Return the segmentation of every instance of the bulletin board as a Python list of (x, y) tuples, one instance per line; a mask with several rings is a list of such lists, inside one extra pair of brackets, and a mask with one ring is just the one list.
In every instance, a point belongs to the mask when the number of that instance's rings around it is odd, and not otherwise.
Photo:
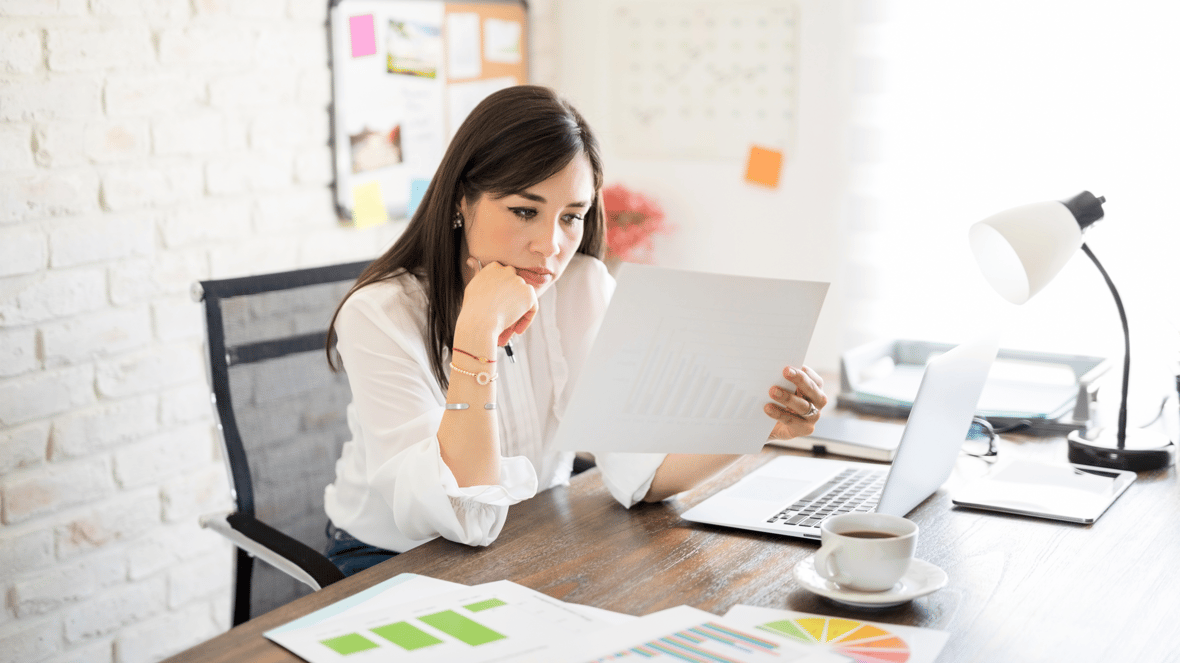
[(527, 9), (523, 0), (501, 0), (446, 2), (439, 0), (334, 0), (330, 12), (334, 105), (332, 122), (337, 206), (340, 215), (360, 228), (408, 216), (421, 198), (452, 136), (471, 110), (485, 97), (500, 89), (528, 82), (528, 38)]
[(790, 152), (794, 142), (797, 98), (799, 11), (795, 0), (740, 0), (720, 3), (713, 0), (684, 0), (644, 2), (629, 0), (608, 4), (612, 82), (612, 125), (624, 156), (638, 158), (728, 159), (745, 158), (752, 143), (782, 154)]

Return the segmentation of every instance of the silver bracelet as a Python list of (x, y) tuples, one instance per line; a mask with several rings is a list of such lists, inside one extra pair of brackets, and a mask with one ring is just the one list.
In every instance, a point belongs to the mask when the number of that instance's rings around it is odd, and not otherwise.
[[(469, 404), (465, 403), (445, 403), (445, 410), (465, 410), (470, 408)], [(497, 410), (497, 404), (493, 402), (484, 404), (484, 410)]]

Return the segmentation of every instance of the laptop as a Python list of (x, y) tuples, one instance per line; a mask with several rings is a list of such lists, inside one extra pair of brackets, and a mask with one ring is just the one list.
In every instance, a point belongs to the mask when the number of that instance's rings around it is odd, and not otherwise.
[(847, 512), (875, 512), (904, 516), (948, 480), (969, 427), (999, 345), (991, 338), (962, 344), (928, 361), (892, 465), (781, 455), (755, 470), (733, 485), (711, 496), (682, 515), (685, 520), (820, 540), (819, 523), (829, 516)]

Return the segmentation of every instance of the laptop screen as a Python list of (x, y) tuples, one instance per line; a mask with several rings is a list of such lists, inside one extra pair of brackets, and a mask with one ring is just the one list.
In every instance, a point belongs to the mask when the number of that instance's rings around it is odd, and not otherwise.
[(998, 342), (992, 337), (962, 344), (928, 362), (876, 512), (904, 516), (948, 479), (969, 428), (991, 366), (998, 351)]

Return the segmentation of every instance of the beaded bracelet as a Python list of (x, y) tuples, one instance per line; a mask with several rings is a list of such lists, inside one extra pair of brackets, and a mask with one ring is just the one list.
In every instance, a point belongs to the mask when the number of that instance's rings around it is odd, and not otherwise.
[(467, 371), (458, 367), (452, 362), (450, 364), (450, 368), (456, 371), (474, 378), (479, 385), (486, 385), (493, 381), (497, 378), (497, 374), (490, 374), (486, 372), (482, 372), (476, 373)]
[[(470, 408), (469, 404), (465, 403), (449, 403), (445, 404), (445, 410), (465, 410)], [(497, 410), (497, 404), (493, 402), (484, 404), (484, 410)]]
[(477, 360), (483, 363), (495, 363), (496, 360), (481, 356), (478, 356), (456, 347), (452, 348), (452, 351), (460, 353)]

